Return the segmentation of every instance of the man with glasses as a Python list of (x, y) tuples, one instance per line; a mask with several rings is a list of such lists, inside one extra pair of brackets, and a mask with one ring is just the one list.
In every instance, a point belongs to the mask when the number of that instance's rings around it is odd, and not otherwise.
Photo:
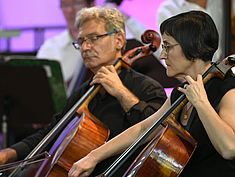
[(85, 7), (90, 7), (95, 5), (95, 0), (60, 0), (60, 8), (62, 11), (67, 25), (67, 29), (55, 36), (46, 40), (39, 50), (37, 54), (37, 58), (56, 60), (60, 62), (65, 83), (67, 90), (67, 95), (70, 96), (73, 90), (74, 85), (79, 76), (81, 69), (82, 71), (83, 65), (82, 58), (79, 52), (73, 49), (72, 42), (77, 36), (77, 30), (74, 25), (75, 21), (76, 13)]
[[(5, 163), (14, 160), (19, 160), (24, 158), (54, 126), (62, 116), (66, 114), (71, 107), (84, 95), (91, 85), (99, 84), (103, 87), (100, 90), (91, 101), (88, 106), (90, 112), (97, 118), (107, 126), (110, 131), (109, 140), (126, 129), (144, 119), (152, 114), (160, 108), (162, 104), (166, 99), (166, 95), (162, 86), (156, 81), (131, 69), (121, 69), (117, 72), (114, 68), (113, 64), (120, 58), (122, 57), (122, 51), (126, 44), (124, 19), (121, 13), (115, 8), (96, 7), (81, 9), (76, 18), (76, 25), (78, 33), (76, 40), (73, 43), (76, 49), (78, 49), (82, 56), (85, 66), (91, 70), (94, 75), (93, 79), (84, 83), (81, 87), (69, 100), (64, 110), (59, 115), (55, 116), (51, 124), (50, 124), (44, 129), (14, 145), (0, 152), (0, 162)], [(99, 167), (98, 167), (96, 172), (98, 173), (104, 170), (112, 163), (115, 158), (107, 161)]]

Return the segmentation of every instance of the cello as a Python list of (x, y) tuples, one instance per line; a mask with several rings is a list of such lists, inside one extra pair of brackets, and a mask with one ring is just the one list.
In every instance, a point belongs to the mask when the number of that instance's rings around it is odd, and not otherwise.
[[(88, 105), (91, 100), (99, 90), (101, 86), (99, 85), (93, 85), (86, 93), (65, 115), (47, 135), (43, 139), (26, 158), (9, 176), (14, 176), (22, 172), (27, 164), (27, 160), (30, 159), (41, 152), (51, 141), (54, 137), (58, 135), (58, 132), (63, 131), (51, 149), (49, 153), (50, 157), (46, 158), (34, 174), (34, 172), (29, 172), (26, 176), (67, 176), (68, 171), (74, 162), (75, 162), (86, 155), (92, 150), (96, 148), (105, 142), (108, 138), (109, 132), (105, 125), (97, 119), (90, 113), (88, 109)], [(115, 64), (115, 69), (117, 70), (122, 67), (127, 68), (137, 59), (144, 56), (148, 55), (155, 51), (160, 44), (160, 39), (159, 34), (156, 38), (157, 33), (153, 33), (153, 31), (149, 31), (145, 33), (145, 39), (150, 41), (151, 45), (136, 48), (126, 53), (123, 58), (118, 60)], [(79, 115), (73, 119), (74, 114)], [(78, 116), (82, 116), (79, 119)]]
[[(155, 136), (147, 145), (134, 161), (123, 176), (124, 177), (176, 177), (180, 175), (189, 160), (193, 154), (197, 146), (197, 142), (181, 125), (176, 122), (175, 118), (181, 109), (185, 106), (188, 101), (185, 95), (183, 93), (171, 106), (151, 127), (147, 129), (145, 133), (136, 139), (119, 157), (104, 173), (99, 176), (104, 177), (109, 177), (114, 176), (115, 173), (122, 165), (141, 145), (157, 128), (158, 132)], [(218, 61), (212, 64), (210, 68), (202, 75), (203, 79), (203, 83), (206, 84), (210, 80), (215, 77), (219, 78), (223, 80), (228, 72), (235, 66), (235, 57), (228, 57), (220, 61)]]

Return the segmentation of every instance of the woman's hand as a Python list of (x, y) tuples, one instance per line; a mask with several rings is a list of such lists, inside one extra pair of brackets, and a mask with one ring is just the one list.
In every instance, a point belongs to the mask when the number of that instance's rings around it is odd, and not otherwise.
[(198, 75), (196, 81), (191, 78), (190, 76), (186, 76), (185, 79), (189, 84), (185, 84), (184, 87), (184, 88), (179, 87), (178, 90), (186, 95), (187, 98), (191, 103), (194, 107), (198, 107), (196, 106), (199, 105), (199, 104), (208, 102), (207, 94), (206, 93), (203, 82), (202, 77), (202, 75)]
[(80, 160), (74, 163), (68, 174), (68, 177), (87, 177), (91, 174), (95, 167), (97, 163), (95, 157), (93, 157), (91, 153), (89, 154)]

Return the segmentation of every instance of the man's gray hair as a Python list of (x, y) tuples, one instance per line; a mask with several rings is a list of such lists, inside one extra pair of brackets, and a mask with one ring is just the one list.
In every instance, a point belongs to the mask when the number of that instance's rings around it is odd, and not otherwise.
[(93, 21), (93, 19), (97, 20), (102, 21), (105, 23), (105, 27), (108, 32), (113, 31), (115, 30), (124, 34), (125, 36), (125, 25), (124, 21), (125, 21), (124, 17), (120, 11), (115, 8), (103, 7), (91, 7), (89, 8), (84, 8), (77, 13), (76, 18), (75, 24), (77, 28), (79, 28), (86, 22), (92, 19)]

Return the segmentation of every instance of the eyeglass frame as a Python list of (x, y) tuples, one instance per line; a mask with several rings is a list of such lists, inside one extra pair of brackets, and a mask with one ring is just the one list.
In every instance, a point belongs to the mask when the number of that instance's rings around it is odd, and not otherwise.
[(181, 45), (178, 43), (170, 45), (168, 45), (162, 44), (161, 46), (164, 51), (165, 49), (166, 54), (167, 53), (169, 52), (169, 50), (178, 45)]
[[(114, 29), (113, 31), (105, 33), (106, 34), (96, 35), (90, 36), (78, 38), (77, 40), (72, 42), (73, 45), (75, 49), (80, 50), (81, 47), (84, 42), (87, 42), (91, 45), (93, 45), (94, 42), (104, 37), (109, 36), (118, 32), (118, 31)], [(81, 40), (81, 42), (78, 41)]]

